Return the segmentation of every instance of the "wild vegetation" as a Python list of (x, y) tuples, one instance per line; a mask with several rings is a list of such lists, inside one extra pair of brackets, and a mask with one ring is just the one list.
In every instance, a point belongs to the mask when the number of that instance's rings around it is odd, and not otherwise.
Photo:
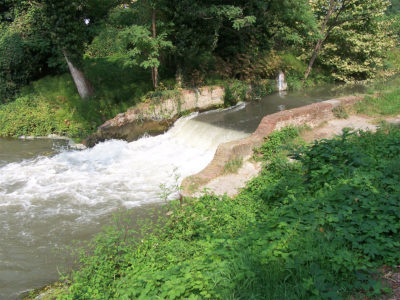
[[(263, 145), (255, 150), (255, 159), (263, 163), (261, 174), (255, 178), (234, 198), (207, 194), (200, 198), (187, 198), (166, 203), (157, 213), (161, 217), (155, 222), (120, 217), (115, 225), (107, 228), (84, 248), (76, 252), (79, 269), (62, 275), (62, 282), (53, 285), (46, 297), (64, 299), (141, 299), (154, 298), (183, 299), (352, 299), (377, 298), (391, 295), (390, 287), (381, 280), (382, 268), (399, 265), (400, 199), (400, 126), (383, 124), (376, 133), (345, 129), (342, 134), (336, 137), (307, 144), (301, 137), (310, 128), (289, 126), (266, 137)], [(372, 87), (375, 95), (345, 110), (350, 113), (358, 112), (376, 117), (400, 114), (400, 88), (379, 85)], [(234, 172), (244, 161), (234, 159), (226, 166), (227, 172)], [(165, 200), (173, 192), (165, 188)], [(131, 228), (141, 228), (137, 232)]]
[(171, 202), (160, 212), (161, 216), (156, 224), (141, 224), (142, 233), (133, 232), (128, 223), (110, 228), (94, 240), (89, 248), (83, 249), (79, 261), (81, 268), (63, 279), (68, 283), (55, 291), (61, 299), (146, 299), (151, 298), (192, 299), (339, 299), (377, 297), (391, 292), (380, 280), (380, 267), (399, 264), (400, 190), (398, 184), (400, 177), (400, 128), (392, 126), (383, 128), (375, 133), (343, 131), (340, 136), (307, 145), (298, 138), (303, 129), (289, 127), (272, 134), (257, 151), (258, 157), (265, 163), (261, 175), (249, 182), (239, 195), (232, 199), (208, 194), (199, 199), (185, 199), (181, 202)]
[[(213, 84), (232, 86), (251, 83), (258, 95), (273, 92), (272, 82), (280, 69), (286, 73), (290, 89), (334, 81), (346, 82), (361, 81), (396, 74), (400, 65), (397, 47), (399, 40), (398, 1), (369, 0), (365, 1), (352, 0), (340, 1), (327, 0), (249, 1), (200, 1), (141, 0), (137, 1), (107, 0), (42, 0), (38, 1), (0, 0), (0, 136), (33, 135), (55, 133), (80, 138), (92, 132), (105, 118), (109, 118), (144, 99), (147, 92), (197, 87), (202, 85)], [(229, 105), (244, 97), (243, 90), (226, 96), (226, 104)], [(18, 115), (26, 115), (26, 124), (10, 126), (10, 120), (18, 119)], [(248, 93), (246, 99), (253, 97)]]

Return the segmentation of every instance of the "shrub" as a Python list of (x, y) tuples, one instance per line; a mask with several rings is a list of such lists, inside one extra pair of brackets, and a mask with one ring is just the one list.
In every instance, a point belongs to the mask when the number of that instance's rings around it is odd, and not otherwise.
[(225, 89), (224, 102), (225, 107), (227, 107), (235, 105), (239, 102), (242, 101), (246, 101), (248, 98), (248, 94), (250, 90), (249, 84), (248, 83), (237, 80), (231, 80), (233, 81), (228, 81), (224, 86)]
[(266, 137), (265, 136), (265, 141), (261, 147), (254, 149), (255, 156), (260, 157), (265, 161), (267, 161), (280, 152), (282, 152), (285, 146), (287, 150), (289, 145), (295, 138), (299, 137), (302, 128), (297, 128), (292, 126), (288, 126), (279, 131), (275, 131)]
[[(345, 132), (335, 139), (318, 141), (307, 147), (303, 146), (292, 152), (293, 161), (275, 155), (259, 176), (248, 183), (247, 187), (234, 199), (206, 195), (199, 199), (185, 199), (185, 203), (173, 202), (168, 205), (168, 217), (161, 217), (157, 225), (153, 225), (153, 231), (138, 238), (125, 230), (115, 228), (105, 232), (94, 240), (90, 250), (81, 256), (81, 269), (73, 274), (71, 287), (61, 298), (66, 299), (120, 298), (221, 299), (346, 299), (360, 293), (361, 297), (376, 297), (384, 291), (375, 270), (383, 265), (397, 265), (400, 261), (399, 249), (400, 227), (400, 191), (398, 183), (400, 176), (400, 129), (392, 128), (386, 131), (370, 132)], [(293, 129), (287, 129), (284, 136), (295, 136)]]

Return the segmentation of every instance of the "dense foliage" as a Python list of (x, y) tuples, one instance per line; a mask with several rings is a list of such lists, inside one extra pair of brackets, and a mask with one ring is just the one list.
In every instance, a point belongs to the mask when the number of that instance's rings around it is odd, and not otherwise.
[(360, 80), (374, 77), (377, 69), (382, 68), (384, 59), (393, 47), (393, 32), (386, 29), (397, 22), (398, 4), (395, 0), (389, 8), (387, 18), (382, 17), (390, 2), (379, 0), (357, 1), (298, 0), (204, 1), (140, 0), (127, 3), (122, 1), (88, 0), (59, 1), (49, 0), (31, 1), (15, 0), (1, 0), (0, 5), (1, 31), (0, 48), (0, 103), (11, 99), (21, 86), (46, 75), (53, 75), (67, 70), (63, 54), (67, 54), (71, 61), (81, 67), (83, 55), (95, 58), (118, 54), (126, 54), (126, 65), (137, 65), (160, 74), (160, 78), (172, 78), (176, 75), (178, 80), (189, 85), (200, 85), (209, 77), (249, 79), (274, 78), (278, 70), (290, 71), (291, 65), (286, 65), (283, 58), (288, 52), (302, 63), (307, 63), (313, 53), (315, 45), (321, 42), (316, 58), (316, 63), (320, 71), (332, 73), (337, 80)]
[(362, 293), (372, 297), (385, 291), (373, 271), (384, 265), (395, 265), (399, 263), (400, 197), (400, 129), (390, 128), (375, 133), (344, 131), (342, 135), (330, 140), (318, 141), (307, 147), (303, 146), (291, 152), (292, 162), (279, 149), (277, 141), (291, 142), (298, 132), (291, 128), (275, 133), (267, 140), (259, 152), (269, 159), (260, 176), (251, 181), (239, 196), (232, 199), (207, 195), (199, 199), (186, 199), (182, 207), (177, 203), (171, 204), (166, 218), (162, 218), (154, 231), (135, 238), (127, 226), (111, 229), (96, 238), (88, 255), (83, 252), (80, 261), (82, 268), (73, 274), (68, 292), (64, 292), (64, 299), (92, 299), (96, 298), (143, 299), (161, 298), (178, 299), (342, 299)]
[[(118, 0), (76, 0), (70, 1), (40, 0), (36, 1), (14, 0), (0, 0), (0, 136), (49, 134), (53, 133), (82, 138), (91, 133), (102, 122), (141, 100), (152, 87), (156, 94), (168, 89), (191, 88), (211, 84), (224, 85), (227, 89), (224, 103), (228, 106), (240, 100), (250, 99), (273, 92), (277, 85), (273, 83), (279, 71), (284, 70), (290, 89), (316, 85), (323, 82), (344, 81), (357, 81), (396, 74), (400, 69), (398, 42), (400, 41), (398, 1), (366, 0), (298, 0), (204, 1), (142, 0), (126, 2)], [(80, 105), (75, 86), (77, 81), (83, 83), (79, 93), (81, 98), (91, 99), (90, 103)], [(49, 82), (57, 82), (65, 88), (48, 91)], [(26, 114), (28, 125), (15, 121)], [(51, 114), (39, 109), (45, 103)], [(75, 81), (65, 74), (69, 70)], [(53, 114), (60, 116), (53, 122)], [(71, 108), (75, 113), (64, 113)], [(10, 120), (17, 124), (14, 129)]]
[[(341, 6), (331, 18), (328, 22), (328, 30), (330, 30), (321, 53), (320, 61), (332, 74), (337, 79), (342, 81), (353, 80), (363, 80), (374, 77), (378, 69), (382, 68), (387, 49), (394, 49), (394, 40), (387, 28), (390, 27), (391, 20), (383, 18), (386, 7), (389, 5), (389, 1), (349, 1), (339, 1)], [(323, 14), (320, 3), (316, 0), (317, 4), (314, 9), (319, 15)]]

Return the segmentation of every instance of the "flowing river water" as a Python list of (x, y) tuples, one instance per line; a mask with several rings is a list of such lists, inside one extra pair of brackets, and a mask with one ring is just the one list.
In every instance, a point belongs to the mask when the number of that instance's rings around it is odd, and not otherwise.
[(160, 196), (160, 185), (173, 186), (178, 175), (180, 181), (185, 177), (199, 172), (212, 160), (217, 146), (221, 143), (246, 137), (256, 129), (263, 116), (284, 109), (288, 109), (331, 98), (350, 91), (333, 92), (329, 89), (307, 93), (295, 93), (270, 95), (258, 101), (239, 105), (231, 109), (213, 111), (182, 118), (167, 133), (153, 137), (147, 136), (130, 143), (118, 140), (107, 141), (97, 145), (93, 148), (80, 151), (69, 150), (66, 140), (0, 140), (0, 299), (16, 299), (22, 293), (58, 279), (57, 266), (62, 265), (63, 261), (56, 250), (71, 244), (71, 240), (88, 240), (101, 230), (102, 226), (110, 222), (113, 215), (122, 211), (128, 211), (133, 219), (149, 212), (149, 207), (162, 203)]

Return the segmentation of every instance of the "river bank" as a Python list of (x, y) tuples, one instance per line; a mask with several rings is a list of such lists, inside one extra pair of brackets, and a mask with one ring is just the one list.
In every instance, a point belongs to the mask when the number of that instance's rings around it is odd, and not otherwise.
[[(378, 86), (375, 95), (362, 95), (332, 99), (290, 110), (281, 111), (264, 117), (254, 133), (245, 139), (219, 145), (216, 153), (213, 159), (207, 167), (199, 173), (184, 179), (181, 188), (184, 196), (200, 196), (203, 190), (221, 195), (235, 196), (248, 180), (258, 175), (261, 170), (260, 164), (254, 161), (254, 149), (260, 147), (266, 137), (274, 131), (279, 130), (287, 126), (305, 126), (310, 129), (304, 138), (309, 142), (320, 139), (331, 138), (335, 134), (340, 134), (343, 129), (348, 128), (355, 130), (369, 130), (376, 131), (381, 123), (395, 124), (399, 123), (399, 116), (392, 115), (399, 111), (397, 93), (390, 88), (396, 83), (392, 83), (387, 86)], [(240, 167), (236, 168), (232, 174), (226, 174), (227, 166), (240, 160)], [(382, 104), (378, 103), (381, 97), (386, 97), (386, 102)]]
[[(230, 172), (223, 171), (220, 175), (214, 177), (210, 177), (208, 182), (202, 184), (193, 189), (190, 192), (193, 197), (201, 197), (205, 191), (221, 196), (225, 194), (231, 197), (235, 196), (245, 187), (247, 182), (259, 175), (262, 169), (260, 162), (255, 161), (253, 155), (247, 155), (242, 157), (238, 157), (224, 164), (224, 171), (228, 163), (239, 159), (241, 162), (241, 166)], [(308, 143), (314, 142), (315, 140), (330, 139), (337, 135), (340, 135), (344, 129), (348, 128), (356, 131), (360, 130), (365, 131), (371, 131), (375, 132), (379, 127), (383, 126), (381, 122), (385, 122), (389, 125), (400, 125), (400, 115), (393, 117), (379, 118), (356, 114), (352, 114), (344, 119), (338, 118), (324, 120), (320, 123), (312, 127), (308, 127), (300, 136)], [(198, 175), (194, 175), (185, 180), (184, 185), (196, 179)], [(216, 156), (214, 159), (218, 159)]]
[(242, 140), (235, 141), (228, 143), (219, 145), (213, 160), (206, 168), (199, 173), (188, 178), (185, 178), (182, 184), (183, 193), (188, 196), (193, 192), (200, 190), (208, 184), (209, 182), (223, 174), (225, 165), (232, 161), (243, 158), (248, 159), (253, 155), (253, 148), (260, 147), (266, 137), (274, 131), (279, 130), (287, 126), (306, 126), (314, 127), (321, 123), (329, 120), (333, 118), (335, 109), (342, 107), (345, 109), (362, 100), (363, 96), (353, 96), (336, 99), (333, 99), (290, 110), (287, 110), (264, 117), (254, 133), (249, 137)]
[[(183, 298), (195, 295), (217, 299), (229, 296), (280, 299), (309, 299), (313, 294), (323, 299), (333, 294), (337, 297), (379, 297), (392, 299), (386, 287), (391, 286), (396, 294), (396, 265), (400, 260), (396, 249), (399, 203), (398, 199), (399, 129), (399, 99), (397, 91), (395, 96), (381, 94), (376, 97), (368, 97), (350, 107), (337, 110), (335, 117), (325, 123), (319, 123), (311, 130), (286, 127), (271, 133), (257, 152), (262, 164), (262, 173), (252, 180), (233, 198), (215, 196), (207, 194), (198, 199), (184, 198), (183, 203), (178, 201), (169, 203), (164, 226), (140, 241), (129, 239), (122, 243), (108, 242), (110, 235), (106, 233), (92, 244), (92, 251), (99, 251), (96, 257), (86, 257), (82, 262), (81, 269), (72, 275), (69, 287), (55, 287), (47, 296), (57, 293), (66, 297), (100, 297), (107, 294), (109, 298), (128, 297), (133, 298), (160, 295)], [(346, 131), (336, 138), (313, 141), (352, 124), (366, 129), (372, 120), (381, 120), (380, 127), (376, 132), (353, 133)], [(110, 269), (98, 255), (108, 255), (115, 249), (124, 249), (111, 262)], [(289, 161), (286, 146), (296, 149)], [(382, 269), (382, 264), (395, 267)], [(300, 147), (311, 143), (307, 148)]]
[[(217, 147), (220, 143), (245, 137), (251, 134), (256, 128), (264, 115), (278, 111), (284, 107), (289, 109), (322, 100), (337, 92), (330, 89), (319, 91), (313, 90), (282, 95), (276, 94), (268, 96), (260, 100), (241, 104), (231, 108), (190, 115), (181, 119), (166, 134), (153, 137), (148, 136), (130, 143), (116, 140), (100, 143), (93, 148), (80, 151), (63, 150), (59, 153), (36, 157), (4, 166), (0, 173), (1, 195), (4, 228), (9, 228), (0, 236), (3, 240), (1, 245), (8, 245), (3, 253), (8, 256), (0, 260), (10, 262), (1, 267), (12, 282), (4, 281), (4, 288), (18, 288), (19, 283), (25, 290), (31, 287), (31, 282), (38, 282), (35, 287), (47, 282), (49, 277), (57, 278), (56, 263), (49, 253), (54, 247), (60, 248), (74, 239), (82, 240), (89, 239), (100, 231), (101, 225), (112, 218), (112, 214), (128, 209), (138, 211), (148, 203), (165, 201), (161, 195), (179, 185), (183, 178), (199, 172), (211, 161)], [(43, 274), (21, 280), (21, 275), (30, 276), (28, 271), (22, 272), (17, 270), (42, 270)], [(15, 258), (12, 253), (24, 253), (26, 251), (30, 252)], [(37, 255), (36, 259), (28, 259), (31, 254)], [(173, 199), (176, 194), (174, 191), (169, 199)], [(45, 267), (41, 265), (43, 261), (47, 261)], [(49, 246), (40, 248), (40, 244)]]

